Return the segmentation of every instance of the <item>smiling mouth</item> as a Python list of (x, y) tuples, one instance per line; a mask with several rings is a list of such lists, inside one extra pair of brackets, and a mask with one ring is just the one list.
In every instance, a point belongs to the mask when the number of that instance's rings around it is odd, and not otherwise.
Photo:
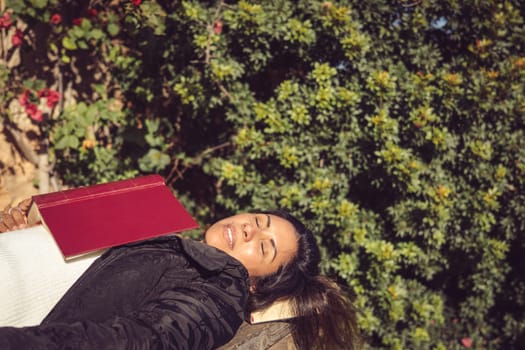
[(231, 227), (227, 227), (227, 233), (229, 244), (230, 249), (233, 249), (233, 233)]

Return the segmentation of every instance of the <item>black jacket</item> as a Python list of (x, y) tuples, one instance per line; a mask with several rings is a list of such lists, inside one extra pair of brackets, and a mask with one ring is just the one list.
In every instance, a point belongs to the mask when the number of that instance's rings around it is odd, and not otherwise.
[(94, 262), (57, 304), (40, 326), (21, 328), (0, 328), (0, 349), (187, 349), (212, 349), (225, 343), (234, 336), (244, 317), (243, 311), (248, 295), (248, 273), (239, 262), (223, 252), (199, 242), (171, 236), (111, 249)]

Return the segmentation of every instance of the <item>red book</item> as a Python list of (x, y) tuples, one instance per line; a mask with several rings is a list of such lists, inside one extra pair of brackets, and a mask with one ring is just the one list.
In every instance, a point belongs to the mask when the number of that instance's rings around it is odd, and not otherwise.
[(29, 215), (29, 222), (35, 222), (35, 218), (39, 218), (53, 236), (61, 251), (66, 259), (98, 250), (168, 234), (196, 228), (198, 224), (179, 202), (165, 184), (163, 178), (158, 175), (149, 175), (142, 177), (33, 196), (33, 207)]

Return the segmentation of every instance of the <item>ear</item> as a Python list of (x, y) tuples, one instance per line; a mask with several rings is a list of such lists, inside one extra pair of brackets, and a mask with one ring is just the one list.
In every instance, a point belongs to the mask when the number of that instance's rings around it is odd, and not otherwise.
[(254, 292), (255, 294), (256, 288), (256, 279), (254, 278), (250, 278), (250, 281), (249, 292), (253, 294)]

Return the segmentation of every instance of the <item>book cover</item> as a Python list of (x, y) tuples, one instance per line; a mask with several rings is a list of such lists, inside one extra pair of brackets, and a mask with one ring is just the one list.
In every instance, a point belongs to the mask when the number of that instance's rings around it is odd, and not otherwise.
[(63, 255), (67, 259), (98, 250), (190, 229), (197, 228), (198, 224), (175, 197), (165, 184), (163, 178), (158, 175), (148, 175), (141, 177), (33, 196), (33, 205), (28, 216), (30, 222), (34, 222), (40, 219), (44, 225), (53, 236)]

